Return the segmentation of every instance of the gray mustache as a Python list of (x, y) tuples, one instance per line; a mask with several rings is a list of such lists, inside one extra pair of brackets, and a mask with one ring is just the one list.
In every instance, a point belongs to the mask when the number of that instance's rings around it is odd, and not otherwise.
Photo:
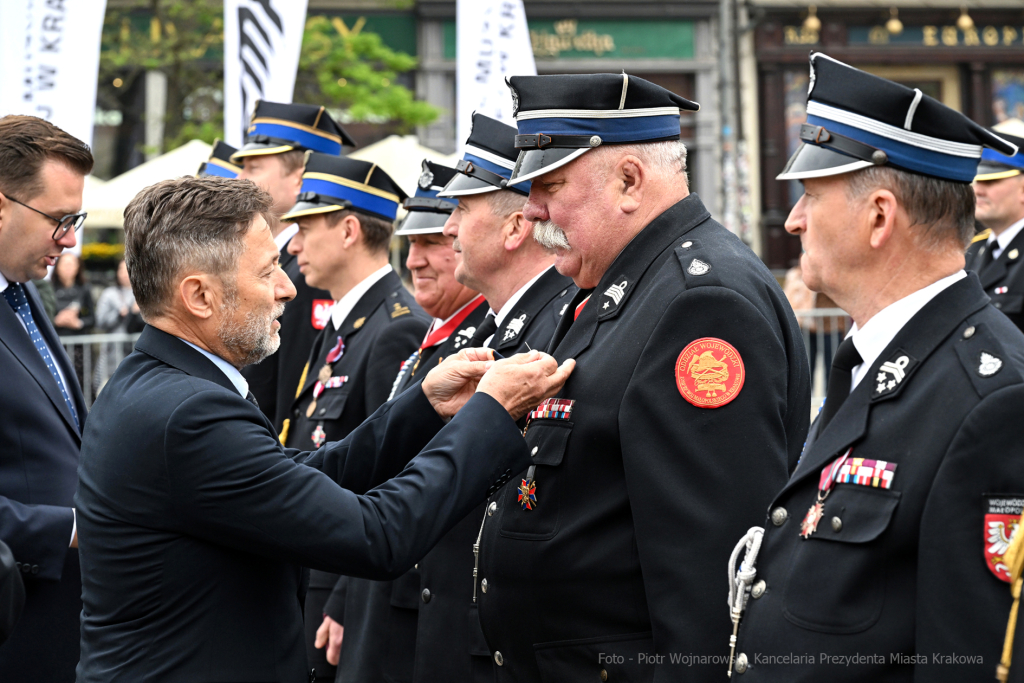
[(568, 251), (570, 248), (567, 238), (562, 228), (549, 220), (534, 223), (533, 230), (533, 236), (536, 242), (546, 249), (552, 250)]

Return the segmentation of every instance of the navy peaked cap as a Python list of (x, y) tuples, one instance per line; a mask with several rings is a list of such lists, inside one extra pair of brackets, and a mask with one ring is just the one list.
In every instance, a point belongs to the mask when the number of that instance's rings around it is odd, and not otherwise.
[(278, 103), (259, 100), (252, 116), (243, 147), (232, 158), (236, 162), (247, 156), (276, 154), (294, 150), (319, 152), (339, 156), (344, 146), (356, 146), (355, 142), (322, 106), (301, 104)]
[(438, 197), (438, 193), (459, 173), (455, 169), (424, 159), (421, 164), (422, 169), (415, 195), (404, 200), (403, 206), (408, 212), (395, 234), (399, 236), (416, 234), (441, 233), (448, 217), (457, 205), (454, 201), (447, 201)]
[(515, 145), (517, 129), (485, 115), (474, 112), (472, 116), (472, 129), (465, 146), (463, 158), (458, 163), (456, 169), (458, 173), (440, 193), (440, 197), (455, 197), (493, 192), (506, 189), (525, 195), (529, 195), (529, 183), (510, 185), (509, 181), (519, 153)]
[(1018, 147), (1018, 154), (1008, 156), (987, 147), (983, 152), (977, 171), (975, 181), (987, 181), (998, 180), (1024, 174), (1024, 121), (1014, 118), (1002, 122), (991, 128), (995, 134)]
[(238, 150), (217, 138), (213, 145), (209, 159), (201, 164), (197, 173), (197, 177), (216, 176), (230, 178), (236, 178), (241, 170), (238, 166), (231, 162), (231, 157)]
[(349, 209), (361, 212), (394, 222), (399, 204), (408, 196), (386, 172), (374, 163), (356, 159), (313, 152), (307, 152), (301, 188), (295, 206), (283, 216), (281, 220), (292, 220), (298, 217)]
[(790, 159), (779, 180), (832, 176), (874, 166), (889, 166), (913, 173), (960, 182), (972, 182), (985, 146), (1009, 155), (1017, 154), (1016, 146), (917, 89), (904, 86), (844, 64), (821, 53), (810, 53), (810, 85), (807, 106), (807, 122), (802, 125), (800, 136), (803, 143)]

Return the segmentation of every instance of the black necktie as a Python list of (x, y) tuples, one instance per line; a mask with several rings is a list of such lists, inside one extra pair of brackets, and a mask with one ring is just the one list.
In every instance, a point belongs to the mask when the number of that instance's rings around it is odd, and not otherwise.
[(247, 402), (248, 401), (258, 408), (260, 407), (257, 400), (253, 393), (249, 391), (246, 397)]
[(998, 245), (998, 241), (992, 241), (987, 243), (983, 248), (985, 250), (981, 257), (977, 271), (980, 274), (990, 265), (995, 261), (995, 252)]
[(494, 334), (497, 329), (495, 314), (491, 311), (485, 318), (477, 328), (467, 346), (470, 347), (482, 347), (485, 341)]
[(828, 384), (826, 399), (820, 417), (821, 423), (817, 433), (821, 434), (849, 396), (852, 382), (852, 369), (863, 362), (862, 358), (854, 345), (852, 337), (848, 337), (840, 344), (833, 359), (832, 368)]

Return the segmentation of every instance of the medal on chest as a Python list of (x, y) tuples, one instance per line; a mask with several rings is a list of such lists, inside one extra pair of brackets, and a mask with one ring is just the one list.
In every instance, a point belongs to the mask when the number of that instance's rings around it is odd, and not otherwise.
[(311, 436), (312, 442), (316, 448), (320, 448), (326, 441), (326, 435), (322, 423), (317, 425)]
[(818, 524), (823, 517), (825, 501), (835, 484), (836, 476), (852, 452), (852, 446), (845, 454), (823, 469), (819, 481), (816, 501), (808, 510), (801, 524), (800, 534), (805, 540), (816, 532)]
[(345, 345), (342, 337), (338, 335), (336, 344), (328, 353), (325, 360), (325, 365), (320, 368), (317, 377), (317, 383), (314, 388), (313, 400), (307, 408), (306, 415), (308, 419), (315, 413), (317, 399), (324, 388), (332, 378), (333, 370), (333, 365), (343, 356)]
[[(529, 413), (528, 419), (523, 431), (524, 438), (530, 426), (534, 419), (570, 420), (575, 400), (563, 398), (551, 398), (544, 401), (535, 409)], [(533, 510), (538, 503), (536, 493), (537, 485), (534, 478), (536, 469), (536, 465), (531, 465), (528, 469), (526, 476), (518, 488), (518, 500), (523, 510)]]

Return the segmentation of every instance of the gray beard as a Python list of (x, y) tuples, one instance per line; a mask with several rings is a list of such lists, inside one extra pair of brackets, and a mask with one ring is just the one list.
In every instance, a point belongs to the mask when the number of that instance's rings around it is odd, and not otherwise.
[(225, 302), (221, 310), (225, 315), (218, 330), (218, 335), (222, 343), (232, 354), (235, 360), (242, 367), (258, 363), (276, 352), (280, 345), (280, 335), (276, 332), (271, 332), (271, 323), (283, 314), (285, 304), (276, 304), (270, 317), (258, 315), (255, 311), (248, 312), (243, 322), (236, 324), (228, 322), (226, 313), (233, 307), (233, 302)]
[(550, 220), (534, 222), (533, 231), (533, 237), (538, 244), (547, 250), (552, 251), (570, 251), (570, 246), (564, 231)]

